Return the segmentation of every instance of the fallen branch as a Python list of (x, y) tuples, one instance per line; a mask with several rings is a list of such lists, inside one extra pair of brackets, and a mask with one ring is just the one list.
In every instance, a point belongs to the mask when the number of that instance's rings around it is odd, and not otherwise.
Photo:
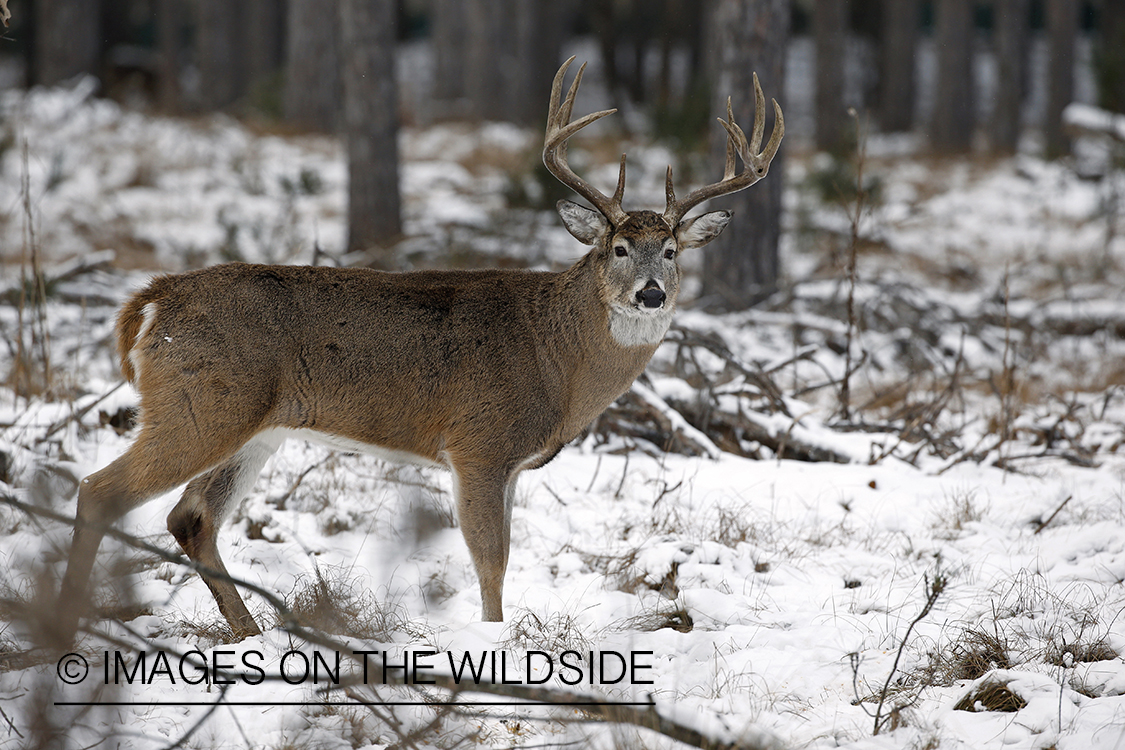
[(1068, 133), (1073, 136), (1103, 136), (1119, 142), (1125, 143), (1125, 115), (1114, 113), (1093, 106), (1075, 102), (1068, 105), (1062, 113), (1063, 124)]

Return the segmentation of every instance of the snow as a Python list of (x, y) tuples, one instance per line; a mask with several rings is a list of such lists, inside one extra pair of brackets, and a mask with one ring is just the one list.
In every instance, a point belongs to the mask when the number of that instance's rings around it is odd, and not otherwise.
[[(636, 394), (707, 451), (692, 458), (622, 438), (578, 440), (543, 469), (523, 475), (516, 493), (504, 624), (480, 623), (477, 581), (454, 519), (449, 476), (290, 441), (268, 463), (253, 491), (221, 531), (220, 545), (230, 573), (291, 600), (321, 577), (368, 618), (364, 635), (338, 638), (349, 650), (386, 650), (394, 664), (420, 649), (456, 656), (506, 652), (518, 663), (525, 651), (640, 654), (644, 682), (566, 686), (556, 673), (547, 684), (618, 700), (654, 700), (659, 712), (721, 740), (813, 748), (1120, 748), (1125, 746), (1125, 443), (1123, 243), (1113, 175), (1098, 182), (1028, 154), (997, 162), (927, 161), (898, 139), (874, 140), (868, 171), (883, 181), (882, 199), (865, 215), (854, 300), (863, 324), (853, 342), (854, 398), (879, 430), (846, 430), (836, 415), (848, 287), (830, 246), (850, 231), (844, 212), (805, 186), (817, 159), (794, 154), (786, 199), (787, 299), (744, 313), (713, 315), (683, 299), (676, 326), (719, 339), (741, 363), (772, 373), (786, 409), (767, 409), (725, 359), (704, 350), (685, 371), (672, 341), (661, 348)], [(96, 250), (116, 250), (117, 266), (69, 279), (43, 309), (59, 383), (72, 397), (52, 400), (0, 388), (0, 450), (9, 458), (2, 492), (73, 515), (75, 482), (124, 452), (131, 438), (99, 420), (136, 404), (136, 393), (120, 382), (109, 347), (115, 306), (154, 272), (232, 259), (308, 263), (314, 242), (333, 256), (342, 251), (344, 170), (341, 147), (329, 138), (258, 133), (221, 116), (191, 121), (145, 116), (93, 98), (87, 84), (0, 96), (4, 127), (26, 143), (35, 230), (49, 277)], [(306, 705), (228, 706), (213, 712), (188, 747), (388, 746), (395, 734), (364, 708), (318, 708), (319, 686), (281, 681), (280, 660), (294, 649), (314, 663), (317, 649), (276, 627), (268, 602), (251, 592), (246, 601), (268, 632), (237, 644), (217, 644), (202, 626), (220, 622), (211, 595), (197, 575), (109, 539), (98, 557), (103, 578), (118, 557), (131, 562), (123, 582), (103, 589), (128, 615), (103, 621), (74, 648), (91, 664), (87, 682), (63, 685), (52, 655), (0, 669), (0, 707), (15, 729), (0, 724), (0, 745), (28, 743), (36, 709), (45, 707), (76, 748), (115, 732), (123, 747), (158, 748), (178, 740), (218, 701), (221, 688), (179, 680), (174, 656), (197, 647), (208, 660), (238, 665), (225, 700)], [(419, 127), (402, 133), (403, 181), (410, 262), (439, 266), (448, 247), (539, 267), (559, 267), (582, 254), (548, 211), (507, 211), (504, 190), (538, 146), (538, 135), (504, 125)], [(568, 723), (574, 711), (528, 707), (446, 717), (442, 730), (489, 747), (534, 747), (572, 742), (608, 748), (630, 733)], [(761, 461), (725, 452), (668, 404), (695, 400), (700, 379), (712, 383), (721, 409), (744, 414), (771, 434), (830, 448), (850, 463), (803, 463), (760, 450)], [(0, 558), (6, 599), (32, 600), (39, 575), (61, 576), (68, 528), (0, 505)], [(17, 293), (24, 235), (22, 146), (4, 153), (0, 186), (0, 292)], [(51, 702), (90, 700), (116, 649), (134, 666), (142, 638), (150, 660), (167, 651), (177, 681), (112, 685), (100, 700), (181, 703), (102, 707), (86, 713)], [(954, 372), (965, 384), (929, 429), (958, 436), (944, 453), (899, 438), (897, 408), (938, 395)], [(925, 678), (965, 648), (974, 632), (994, 636), (1007, 646), (1006, 659), (973, 678)], [(630, 146), (630, 196), (659, 202), (668, 148)], [(127, 515), (121, 528), (165, 549), (175, 549), (163, 519), (177, 497), (173, 492)], [(1001, 683), (1027, 704), (1015, 713), (955, 710), (960, 699)], [(0, 640), (9, 656), (33, 647), (37, 628), (5, 608)], [(1008, 440), (998, 440), (1003, 377), (1013, 369), (1021, 391)], [(902, 646), (884, 716), (899, 705), (895, 721), (874, 736), (872, 711)], [(433, 719), (431, 707), (382, 708), (410, 730)], [(946, 589), (902, 645), (936, 575), (947, 577)], [(20, 312), (5, 301), (0, 323), (12, 343)], [(1100, 644), (1112, 658), (1082, 662), (1072, 650)], [(278, 678), (250, 685), (244, 657)], [(385, 700), (418, 700), (417, 692), (379, 687)], [(0, 371), (13, 370), (15, 349), (0, 349)], [(617, 171), (609, 161), (590, 172), (612, 183)], [(644, 746), (673, 746), (646, 732)]]

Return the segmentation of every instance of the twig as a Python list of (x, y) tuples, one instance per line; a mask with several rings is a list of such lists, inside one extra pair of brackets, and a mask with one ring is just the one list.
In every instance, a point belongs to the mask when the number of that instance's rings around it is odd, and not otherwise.
[(848, 114), (855, 121), (857, 142), (856, 163), (856, 195), (853, 209), (848, 211), (850, 228), (847, 269), (848, 291), (846, 303), (847, 315), (847, 325), (844, 349), (844, 373), (839, 394), (840, 400), (840, 418), (845, 421), (851, 419), (850, 390), (850, 380), (853, 373), (852, 362), (852, 347), (853, 337), (858, 336), (858, 324), (855, 312), (855, 291), (857, 279), (857, 259), (859, 239), (859, 229), (866, 197), (863, 182), (866, 152), (865, 134), (857, 112), (854, 108), (848, 108)]
[(271, 504), (280, 510), (284, 510), (287, 502), (301, 485), (306, 477), (314, 470), (322, 467), (336, 456), (335, 452), (331, 452), (327, 457), (305, 468), (296, 478), (291, 484), (287, 491), (277, 498), (267, 498), (267, 503)]
[(915, 619), (911, 622), (903, 636), (890, 671), (883, 686), (875, 713), (873, 734), (878, 735), (882, 724), (881, 714), (891, 682), (897, 671), (899, 663), (912, 631), (918, 623), (928, 615), (944, 590), (948, 580), (937, 568), (932, 580), (926, 575), (924, 579), (928, 590), (927, 597), (922, 609)]
[(1070, 501), (1073, 497), (1073, 495), (1069, 495), (1066, 499), (1063, 500), (1055, 510), (1051, 513), (1049, 517), (1038, 525), (1033, 534), (1037, 535), (1050, 524), (1059, 513)]
[[(0, 717), (1, 715), (8, 726), (8, 732), (9, 736), (13, 733), (22, 739), (24, 736), (15, 725), (12, 720), (2, 708), (0, 708)], [(1, 4), (4, 0), (0, 0)]]
[(47, 430), (37, 442), (44, 442), (69, 423), (73, 421), (80, 422), (82, 418), (94, 408), (125, 385), (125, 381), (122, 381), (98, 398), (86, 406), (54, 423)]
[[(697, 332), (674, 324), (670, 332), (677, 335), (667, 340), (683, 348), (700, 347), (722, 359), (726, 365), (743, 376), (750, 382), (757, 386), (770, 401), (776, 410), (790, 416), (788, 409), (784, 402), (780, 388), (770, 379), (769, 374), (785, 366), (788, 362), (773, 366), (769, 373), (743, 362), (723, 343), (711, 337), (702, 335)], [(792, 356), (791, 361), (811, 358), (816, 349), (809, 348)]]

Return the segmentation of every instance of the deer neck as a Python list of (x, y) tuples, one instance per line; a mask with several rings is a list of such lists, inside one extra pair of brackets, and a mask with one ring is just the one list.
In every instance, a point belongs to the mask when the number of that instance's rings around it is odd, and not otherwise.
[(638, 336), (636, 323), (605, 302), (592, 264), (588, 256), (568, 270), (553, 277), (541, 298), (544, 304), (539, 321), (550, 329), (538, 337), (541, 365), (549, 379), (557, 385), (566, 418), (558, 437), (564, 442), (573, 438), (629, 387), (644, 370), (660, 342), (667, 325), (663, 323), (658, 337), (655, 330), (643, 331), (644, 337)]

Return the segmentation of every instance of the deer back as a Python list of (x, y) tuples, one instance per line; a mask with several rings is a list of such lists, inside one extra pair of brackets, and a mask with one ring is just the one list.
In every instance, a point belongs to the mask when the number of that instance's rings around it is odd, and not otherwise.
[(158, 418), (163, 409), (189, 409), (200, 426), (233, 409), (263, 429), (306, 430), (439, 462), (447, 452), (470, 452), (484, 460), (512, 461), (554, 453), (626, 389), (643, 368), (655, 347), (621, 347), (611, 336), (602, 280), (589, 256), (562, 274), (505, 270), (387, 273), (362, 269), (228, 265), (155, 279), (124, 306), (117, 326), (123, 373), (141, 390), (143, 419)]

